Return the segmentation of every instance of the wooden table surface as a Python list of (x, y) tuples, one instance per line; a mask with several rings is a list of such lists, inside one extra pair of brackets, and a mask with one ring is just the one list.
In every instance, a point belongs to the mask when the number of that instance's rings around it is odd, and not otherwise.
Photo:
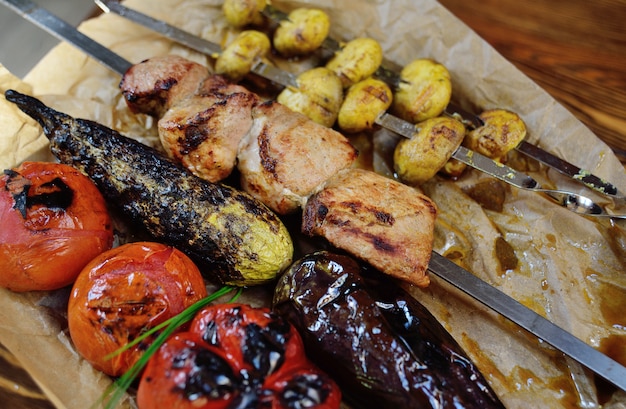
[(438, 0), (503, 55), (569, 110), (618, 154), (622, 162), (626, 162), (626, 0), (598, 0), (594, 1), (574, 0), (486, 0), (479, 2), (460, 0)]
[[(614, 149), (626, 166), (626, 24), (626, 0), (525, 0), (484, 0), (480, 2), (472, 2), (465, 0), (439, 0), (442, 4), (456, 15), (478, 34), (567, 108), (598, 136)], [(0, 406), (15, 409), (45, 409), (53, 407), (19, 366), (7, 351), (0, 347)]]

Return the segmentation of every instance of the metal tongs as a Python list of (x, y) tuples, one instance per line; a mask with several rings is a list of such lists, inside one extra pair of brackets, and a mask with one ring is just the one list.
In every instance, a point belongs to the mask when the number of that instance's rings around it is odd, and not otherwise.
[[(626, 368), (620, 364), (587, 344), (509, 296), (433, 250), (429, 266), (429, 271), (478, 301), (580, 363), (616, 386), (626, 391)], [(29, 0), (0, 0), (0, 3), (10, 8), (28, 20), (60, 39), (78, 48), (118, 74), (122, 74), (134, 64), (83, 34), (71, 25)], [(468, 157), (473, 155), (467, 152)]]
[[(453, 154), (452, 157), (482, 172), (518, 188), (544, 194), (555, 203), (575, 213), (590, 216), (626, 219), (626, 212), (616, 211), (614, 207), (604, 207), (590, 198), (570, 191), (543, 188), (535, 179), (523, 173), (495, 161), (485, 156), (460, 146)], [(105, 12), (112, 12), (164, 35), (168, 38), (204, 54), (215, 57), (221, 53), (221, 47), (217, 44), (203, 39), (171, 25), (124, 6), (117, 0), (95, 0), (96, 4)], [(258, 59), (251, 72), (283, 86), (298, 87), (295, 77), (292, 73), (276, 68)], [(412, 138), (416, 131), (417, 126), (383, 111), (375, 121), (378, 125), (406, 138)], [(611, 195), (614, 199), (620, 197), (617, 189), (613, 185), (577, 168), (575, 168), (586, 175), (585, 184), (593, 186), (603, 193)], [(383, 67), (378, 73), (388, 81), (395, 82), (400, 81), (398, 75)], [(565, 162), (523, 141), (520, 145), (534, 147), (535, 151), (544, 152), (543, 157), (551, 163)], [(480, 125), (478, 116), (470, 116), (474, 122), (470, 121), (472, 126)], [(339, 47), (337, 41), (327, 39), (326, 44), (333, 47)], [(459, 108), (452, 114), (449, 105), (448, 114), (459, 116)], [(269, 5), (275, 19), (279, 12)], [(562, 168), (570, 171), (574, 165), (567, 165)]]

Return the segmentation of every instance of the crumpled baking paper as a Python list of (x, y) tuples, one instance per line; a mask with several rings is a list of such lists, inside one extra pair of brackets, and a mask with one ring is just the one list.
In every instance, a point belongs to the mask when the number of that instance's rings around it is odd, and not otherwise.
[[(467, 195), (466, 189), (491, 179), (472, 170), (456, 182), (438, 176), (421, 187), (440, 207), (434, 248), (576, 336), (626, 365), (626, 317), (622, 312), (626, 306), (626, 235), (623, 223), (578, 216), (535, 193), (507, 188), (502, 212), (485, 209)], [(626, 172), (611, 150), (564, 108), (434, 0), (347, 0), (340, 3), (330, 0), (304, 1), (277, 1), (273, 4), (286, 12), (298, 6), (314, 6), (326, 10), (332, 18), (331, 35), (342, 41), (365, 35), (379, 40), (388, 59), (402, 65), (416, 58), (432, 58), (447, 66), (452, 76), (454, 100), (472, 112), (498, 107), (516, 111), (528, 125), (528, 140), (616, 184), (622, 191), (626, 191)], [(466, 350), (508, 408), (547, 407), (625, 407), (626, 394), (596, 382), (590, 371), (434, 276), (430, 288), (410, 289), (438, 318)], [(20, 294), (0, 289), (0, 340), (14, 353), (59, 408), (82, 409), (93, 404), (111, 380), (96, 371), (75, 353), (64, 324), (63, 303), (68, 291)], [(67, 44), (58, 45), (21, 81), (0, 67), (1, 90), (12, 88), (34, 95), (58, 110), (80, 117), (94, 119), (153, 146), (159, 146), (153, 119), (129, 113), (117, 87), (121, 77)], [(134, 63), (153, 56), (175, 53), (208, 65), (213, 61), (118, 16), (106, 14), (84, 22), (79, 29)], [(223, 45), (234, 35), (221, 17), (220, 0), (129, 0), (124, 4)], [(53, 160), (38, 126), (4, 99), (0, 99), (0, 164), (7, 169), (27, 159)], [(600, 196), (513, 153), (511, 163), (520, 166), (543, 184), (565, 187), (601, 201)], [(503, 269), (496, 251), (496, 243), (507, 243), (519, 261), (516, 268)], [(373, 140), (388, 150), (395, 138), (380, 132)], [(384, 157), (375, 167), (382, 173), (389, 173)], [(289, 66), (296, 71), (306, 67), (306, 62)], [(129, 398), (123, 407), (135, 405)]]

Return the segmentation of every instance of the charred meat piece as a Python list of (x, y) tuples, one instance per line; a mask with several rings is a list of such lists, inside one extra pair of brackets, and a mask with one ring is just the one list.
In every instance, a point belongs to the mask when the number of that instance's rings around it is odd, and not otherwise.
[(373, 172), (359, 169), (350, 169), (341, 172), (327, 181), (321, 190), (309, 199), (304, 209), (302, 224), (302, 232), (309, 235), (321, 235), (336, 247), (343, 249), (364, 260), (388, 274), (421, 287), (427, 286), (430, 281), (426, 273), (432, 250), (435, 218), (437, 214), (437, 208), (433, 201), (413, 188)]
[(135, 113), (140, 113), (155, 117), (160, 117), (171, 107), (177, 104), (182, 100), (194, 95), (203, 82), (209, 75), (208, 69), (202, 65), (178, 56), (171, 55), (163, 57), (155, 57), (132, 66), (124, 75), (120, 83), (120, 89), (131, 111)]
[(504, 408), (482, 375), (455, 340), (427, 310), (406, 292), (375, 270), (368, 266), (361, 267), (353, 258), (328, 252), (320, 252), (306, 256), (292, 265), (279, 281), (274, 294), (273, 310), (286, 318), (297, 328), (304, 340), (306, 349), (324, 371), (334, 374), (346, 401), (356, 407), (403, 408)]
[(192, 96), (171, 107), (158, 122), (159, 137), (167, 154), (199, 177), (214, 182), (222, 180), (230, 175), (236, 164), (239, 143), (249, 130), (252, 124), (252, 107), (260, 101), (258, 97), (241, 86), (229, 84), (219, 76), (211, 76), (205, 83), (200, 95)]
[(252, 127), (240, 146), (238, 167), (242, 178), (242, 188), (280, 214), (287, 214), (299, 209), (306, 200), (322, 183), (342, 169), (350, 167), (358, 155), (357, 151), (344, 136), (337, 132), (312, 121), (302, 114), (294, 112), (277, 102), (266, 102), (253, 108), (253, 123)]

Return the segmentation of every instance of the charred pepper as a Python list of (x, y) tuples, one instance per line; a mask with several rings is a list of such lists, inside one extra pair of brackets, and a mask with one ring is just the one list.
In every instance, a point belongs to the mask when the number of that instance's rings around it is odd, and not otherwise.
[(280, 279), (274, 294), (273, 310), (285, 317), (296, 327), (302, 336), (307, 350), (323, 370), (334, 375), (348, 403), (356, 407), (425, 408), (504, 408), (484, 378), (459, 345), (426, 308), (388, 278), (370, 267), (360, 265), (350, 257), (325, 251), (307, 255), (295, 263)]
[(169, 339), (150, 360), (139, 384), (137, 400), (140, 409), (161, 407), (174, 408), (218, 408), (327, 409), (338, 408), (341, 402), (341, 394), (336, 384), (306, 358), (301, 338), (293, 326), (267, 308), (255, 308), (245, 304), (220, 304), (207, 307), (198, 313), (191, 323), (188, 331), (180, 333)]

